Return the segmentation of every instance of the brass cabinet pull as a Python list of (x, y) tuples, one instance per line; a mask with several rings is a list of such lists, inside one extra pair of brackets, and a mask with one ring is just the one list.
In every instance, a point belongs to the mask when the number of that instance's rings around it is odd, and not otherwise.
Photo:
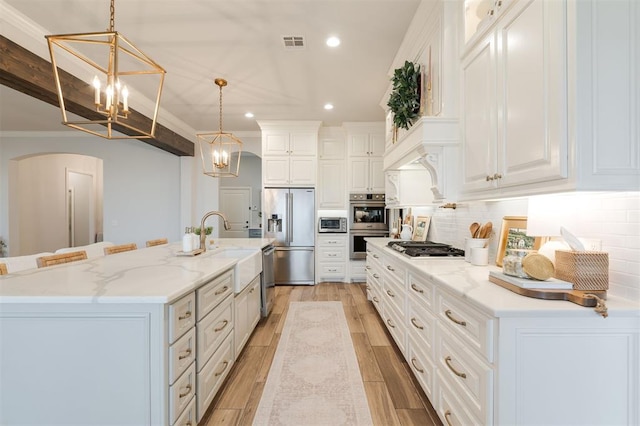
[(249, 293), (253, 293), (255, 289), (256, 288), (251, 288), (249, 291)]
[(453, 322), (462, 326), (466, 326), (466, 321), (460, 320), (457, 319), (452, 316), (452, 314), (451, 310), (446, 310), (445, 313), (446, 316)]
[(396, 270), (390, 266), (392, 265), (387, 265), (386, 268), (390, 271), (394, 272)]
[(373, 254), (373, 256), (376, 260), (377, 259), (379, 258), (380, 257), (375, 254)]
[(191, 383), (186, 386), (186, 391), (185, 393), (181, 393), (179, 394), (179, 398), (182, 398), (190, 394), (192, 389)]
[(224, 364), (222, 370), (219, 372), (217, 372), (213, 375), (216, 377), (217, 377), (223, 374), (223, 373), (226, 369), (229, 364), (229, 362), (228, 361), (224, 361), (223, 364)]
[(391, 297), (395, 297), (395, 295), (389, 290), (387, 290), (386, 293)]
[(424, 373), (424, 370), (419, 368), (416, 364), (416, 359), (417, 358), (413, 357), (411, 358), (411, 362), (414, 368), (420, 373)]
[(216, 294), (216, 296), (221, 294), (225, 292), (229, 289), (229, 287), (225, 285), (224, 287), (223, 287), (219, 290), (214, 293), (215, 296)]
[(485, 178), (485, 179), (488, 183), (488, 181), (493, 181), (494, 179), (494, 177), (492, 176), (487, 175)]
[(444, 414), (444, 416), (448, 426), (453, 426), (453, 425), (449, 419), (449, 418), (452, 414), (450, 410), (446, 410)]
[(501, 179), (502, 177), (502, 175), (498, 173), (496, 173), (493, 175), (493, 179), (496, 180)]
[(182, 320), (187, 319), (191, 317), (192, 313), (191, 311), (187, 311), (183, 316), (180, 316), (179, 315), (178, 320)]
[(374, 273), (373, 272), (373, 277), (377, 279), (379, 279), (380, 278), (378, 274)]
[(417, 321), (415, 317), (412, 317), (411, 319), (411, 323), (418, 329), (423, 330), (424, 328), (424, 327), (418, 324), (417, 325)]
[(452, 358), (449, 356), (448, 356), (444, 359), (446, 364), (451, 371), (458, 376), (466, 379), (466, 373), (462, 373), (458, 372), (455, 368), (454, 369), (451, 363)]
[(371, 268), (368, 264), (367, 266), (366, 264), (365, 269), (370, 270)]
[(395, 328), (395, 324), (394, 326), (392, 321), (391, 320), (391, 319), (387, 319), (387, 323), (390, 327)]
[(412, 283), (411, 286), (411, 288), (415, 291), (419, 293), (424, 293), (424, 291), (416, 286), (416, 285)]
[(379, 299), (378, 301), (377, 297), (374, 296), (373, 299), (374, 302), (379, 303)]
[(184, 359), (190, 356), (192, 352), (190, 348), (184, 352), (184, 355), (180, 354), (178, 358), (180, 360)]
[(214, 332), (218, 332), (224, 329), (229, 322), (229, 321), (225, 319), (224, 321), (223, 319), (223, 324), (220, 328), (216, 328), (215, 327)]

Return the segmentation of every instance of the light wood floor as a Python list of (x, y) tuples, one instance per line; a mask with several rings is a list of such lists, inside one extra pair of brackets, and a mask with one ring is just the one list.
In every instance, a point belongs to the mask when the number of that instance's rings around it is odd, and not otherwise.
[(290, 301), (342, 301), (357, 357), (372, 417), (376, 425), (441, 425), (435, 411), (413, 377), (409, 367), (398, 350), (371, 303), (367, 301), (363, 284), (323, 283), (313, 286), (277, 286), (274, 306), (270, 317), (261, 320), (199, 426), (238, 425), (250, 425), (255, 414), (280, 336)]

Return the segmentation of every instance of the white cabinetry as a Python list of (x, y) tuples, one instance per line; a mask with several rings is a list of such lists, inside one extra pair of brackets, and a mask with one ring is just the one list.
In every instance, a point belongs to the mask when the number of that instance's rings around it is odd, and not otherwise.
[(314, 186), (316, 182), (317, 152), (319, 122), (270, 122), (262, 121), (258, 123), (262, 130), (262, 150), (263, 186)]
[(385, 171), (385, 202), (388, 207), (423, 206), (433, 203), (433, 194), (429, 189), (427, 184), (431, 182), (431, 178), (426, 169), (420, 167), (411, 169), (393, 170)]
[(346, 279), (347, 273), (347, 261), (348, 257), (347, 240), (347, 234), (335, 234), (333, 235), (318, 235), (317, 240), (318, 247), (317, 252), (317, 265), (316, 269), (318, 282), (325, 281), (333, 281), (342, 282)]
[(260, 318), (260, 309), (261, 305), (260, 292), (260, 275), (258, 275), (245, 287), (243, 291), (235, 296), (235, 322), (234, 326), (235, 340), (235, 359), (239, 356), (241, 352), (252, 333)]
[[(379, 245), (367, 245), (367, 293), (443, 423), (450, 425), (483, 424), (487, 425), (544, 424), (638, 424), (640, 420), (640, 369), (639, 364), (640, 332), (638, 312), (628, 304), (618, 311), (609, 307), (610, 315), (606, 319), (587, 308), (580, 310), (568, 302), (535, 301), (495, 288), (487, 281), (477, 281), (475, 271), (452, 273), (455, 268), (415, 263)], [(468, 294), (459, 294), (462, 288), (469, 288)], [(501, 307), (493, 309), (493, 299)], [(505, 314), (496, 317), (494, 309)]]
[(318, 183), (317, 187), (318, 209), (345, 209), (347, 205), (346, 177), (345, 159), (339, 160), (320, 160), (318, 168)]
[(542, 0), (519, 0), (498, 19), (494, 30), (479, 42), (465, 58), (462, 65), (464, 158), (463, 191), (475, 197), (484, 190), (492, 190), (559, 179), (567, 176), (567, 140), (566, 41), (563, 22), (566, 18), (564, 3), (560, 1), (550, 2)]
[(526, 195), (571, 190), (636, 190), (640, 184), (640, 154), (636, 128), (640, 95), (635, 70), (638, 60), (628, 53), (640, 50), (640, 39), (634, 29), (640, 24), (640, 5), (632, 0), (613, 2), (599, 0), (580, 2), (532, 0), (514, 0), (506, 3), (497, 2), (498, 13), (468, 40), (461, 67), (463, 142), (463, 177), (461, 199), (472, 199)]
[(384, 192), (383, 158), (385, 146), (385, 139), (384, 123), (344, 123), (347, 130), (347, 143), (349, 170), (349, 192)]

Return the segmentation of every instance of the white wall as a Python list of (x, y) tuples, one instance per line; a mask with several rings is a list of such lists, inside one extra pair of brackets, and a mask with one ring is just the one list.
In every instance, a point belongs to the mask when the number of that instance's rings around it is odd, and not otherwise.
[[(0, 236), (4, 238), (8, 235), (8, 170), (9, 160), (37, 153), (71, 153), (93, 156), (103, 160), (104, 193), (104, 240), (118, 244), (134, 242), (143, 248), (147, 239), (166, 237), (171, 241), (178, 241), (181, 235), (181, 214), (190, 214), (191, 208), (181, 209), (181, 190), (183, 174), (190, 180), (194, 173), (193, 157), (181, 158), (136, 140), (108, 140), (76, 132), (8, 132), (0, 133)], [(212, 182), (206, 182), (214, 188), (204, 184), (195, 191), (201, 205), (217, 204), (217, 189)], [(193, 169), (183, 173), (184, 167)], [(187, 183), (186, 188), (193, 187)], [(206, 177), (210, 181), (216, 180)]]

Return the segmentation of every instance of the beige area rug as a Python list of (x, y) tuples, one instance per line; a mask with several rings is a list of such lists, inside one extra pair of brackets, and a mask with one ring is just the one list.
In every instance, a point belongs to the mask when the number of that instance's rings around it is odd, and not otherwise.
[(289, 308), (282, 333), (254, 420), (255, 425), (373, 425), (352, 341), (341, 302), (291, 302)]

